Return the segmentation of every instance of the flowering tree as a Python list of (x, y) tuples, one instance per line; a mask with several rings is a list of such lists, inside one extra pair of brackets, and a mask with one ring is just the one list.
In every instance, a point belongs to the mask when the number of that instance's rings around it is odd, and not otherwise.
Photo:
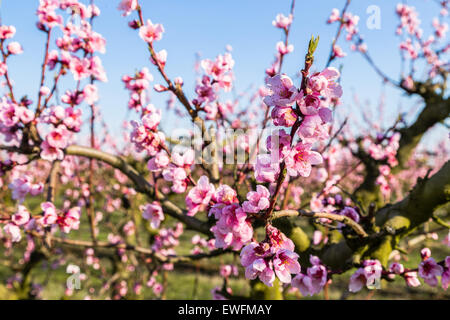
[[(154, 297), (165, 297), (170, 270), (180, 265), (203, 271), (198, 262), (224, 258), (218, 271), (223, 278), (222, 286), (211, 288), (213, 297), (219, 299), (248, 298), (282, 298), (296, 291), (307, 297), (323, 292), (326, 299), (334, 279), (350, 270), (348, 292), (378, 288), (396, 277), (404, 278), (406, 286), (415, 287), (423, 284), (447, 289), (450, 279), (450, 257), (432, 257), (430, 248), (420, 250), (421, 261), (416, 267), (406, 268), (401, 262), (411, 256), (411, 248), (449, 228), (450, 170), (447, 136), (430, 148), (418, 148), (424, 134), (438, 123), (445, 123), (450, 111), (446, 82), (449, 68), (446, 58), (449, 48), (445, 36), (449, 26), (441, 20), (447, 16), (448, 1), (440, 1), (440, 17), (433, 20), (434, 34), (425, 36), (415, 8), (404, 4), (397, 5), (396, 12), (400, 20), (397, 32), (403, 39), (399, 46), (403, 64), (411, 66), (396, 79), (384, 73), (369, 55), (368, 45), (358, 30), (359, 17), (349, 12), (350, 0), (341, 11), (333, 9), (326, 23), (338, 26), (324, 69), (313, 63), (320, 37), (312, 37), (298, 76), (293, 78), (282, 72), (283, 61), (294, 48), (288, 41), (294, 14), (295, 0), (288, 15), (278, 14), (272, 24), (283, 33), (284, 41), (277, 42), (275, 60), (267, 70), (265, 84), (254, 93), (241, 112), (237, 109), (241, 99), (223, 101), (223, 94), (232, 90), (234, 61), (230, 50), (214, 58), (198, 61), (199, 78), (193, 93), (184, 90), (182, 77), (171, 78), (166, 72), (167, 52), (157, 47), (165, 31), (163, 25), (144, 18), (144, 13), (137, 0), (121, 0), (118, 8), (142, 42), (142, 49), (148, 51), (152, 69), (144, 68), (121, 78), (129, 95), (128, 108), (139, 117), (125, 124), (122, 144), (109, 134), (101, 117), (97, 84), (108, 80), (99, 55), (105, 52), (106, 40), (92, 28), (101, 12), (92, 0), (88, 6), (77, 0), (39, 0), (37, 28), (45, 35), (45, 52), (36, 102), (16, 95), (9, 60), (22, 53), (22, 45), (13, 40), (16, 30), (14, 26), (0, 25), (0, 76), (4, 79), (0, 110), (0, 161), (2, 263), (11, 269), (6, 285), (16, 298), (39, 298), (44, 281), (37, 281), (32, 272), (38, 267), (53, 268), (67, 267), (67, 272), (78, 276), (74, 286), (68, 284), (63, 296), (70, 297), (80, 281), (90, 287), (88, 298), (142, 298), (144, 286), (152, 288)], [(336, 122), (343, 91), (337, 64), (346, 54), (338, 44), (343, 35), (355, 54), (361, 54), (384, 82), (408, 95), (417, 97), (423, 107), (410, 121), (403, 114), (388, 128), (383, 128), (368, 117), (368, 127), (350, 128), (351, 118)], [(168, 105), (189, 119), (196, 127), (183, 138), (164, 135), (159, 125), (164, 118), (163, 111), (148, 102), (152, 72), (158, 72), (165, 82), (152, 86), (156, 92), (169, 94)], [(230, 277), (249, 279), (250, 290), (247, 296), (235, 295), (230, 286)], [(72, 87), (59, 98), (56, 93), (64, 78), (72, 80)], [(83, 143), (82, 126), (88, 126), (89, 144)], [(180, 254), (182, 244), (190, 248), (190, 254)], [(424, 70), (422, 78), (417, 73), (417, 67)], [(91, 111), (84, 121), (83, 110)], [(443, 246), (450, 246), (448, 234)]]

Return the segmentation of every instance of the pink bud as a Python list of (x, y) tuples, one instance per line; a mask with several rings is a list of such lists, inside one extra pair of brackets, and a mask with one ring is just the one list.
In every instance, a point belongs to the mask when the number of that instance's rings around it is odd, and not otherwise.
[(423, 261), (427, 260), (431, 256), (431, 252), (429, 248), (423, 248), (420, 253), (421, 255), (421, 257)]

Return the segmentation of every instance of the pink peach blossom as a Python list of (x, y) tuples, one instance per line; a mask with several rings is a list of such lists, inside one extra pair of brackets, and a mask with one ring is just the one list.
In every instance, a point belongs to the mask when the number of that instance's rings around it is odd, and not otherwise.
[(272, 25), (278, 28), (285, 29), (290, 26), (293, 20), (293, 16), (291, 14), (288, 16), (287, 17), (282, 14), (277, 14), (277, 15), (274, 21), (272, 21)]
[(276, 75), (272, 77), (266, 79), (266, 84), (269, 89), (270, 94), (264, 98), (264, 103), (268, 106), (288, 106), (292, 105), (295, 101), (298, 95), (298, 90), (294, 85), (292, 80), (288, 76), (283, 74), (284, 75)]
[(208, 176), (201, 176), (196, 186), (191, 189), (185, 199), (188, 210), (187, 216), (193, 216), (200, 210), (205, 207), (207, 207), (215, 191), (215, 188), (213, 184), (209, 182)]
[(21, 205), (18, 206), (18, 210), (11, 218), (12, 222), (19, 226), (22, 225), (26, 224), (30, 219), (30, 214), (26, 207), (25, 207)]
[(123, 11), (123, 16), (127, 16), (133, 11), (137, 9), (138, 5), (138, 1), (136, 0), (121, 0), (120, 4), (119, 2), (118, 10)]
[(274, 182), (276, 179), (280, 171), (279, 158), (275, 163), (273, 157), (269, 154), (261, 154), (257, 156), (256, 163), (254, 168), (255, 172), (255, 177), (256, 181), (261, 183), (270, 182)]
[(150, 226), (154, 229), (155, 229), (159, 228), (161, 221), (165, 220), (164, 219), (164, 216), (162, 208), (158, 202), (154, 201), (153, 203), (139, 206), (142, 213), (143, 219), (150, 220)]
[(313, 165), (321, 164), (323, 161), (322, 156), (317, 152), (311, 150), (311, 144), (299, 142), (296, 146), (294, 146), (285, 159), (287, 171), (289, 175), (294, 177), (300, 175), (304, 177), (308, 177), (310, 175), (312, 166)]
[(242, 206), (244, 210), (249, 213), (257, 213), (268, 208), (270, 203), (270, 194), (269, 190), (265, 187), (261, 185), (256, 185), (256, 191), (251, 191), (247, 193), (247, 197), (248, 201), (245, 201)]
[(11, 54), (15, 55), (23, 53), (23, 51), (22, 47), (19, 42), (10, 42), (7, 46), (8, 52)]
[(438, 282), (438, 276), (441, 276), (444, 271), (443, 267), (437, 264), (438, 263), (434, 260), (435, 259), (430, 257), (420, 263), (418, 268), (418, 272), (419, 276), (423, 278), (426, 283), (431, 286), (437, 286)]
[(154, 41), (160, 41), (164, 32), (164, 27), (160, 24), (153, 24), (149, 18), (146, 23), (141, 28), (140, 26), (139, 34), (141, 38), (145, 41), (149, 43), (151, 43)]

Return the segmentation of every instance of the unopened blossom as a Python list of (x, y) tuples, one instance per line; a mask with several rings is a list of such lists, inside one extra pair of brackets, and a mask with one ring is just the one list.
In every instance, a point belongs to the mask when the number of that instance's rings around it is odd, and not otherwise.
[(277, 52), (281, 55), (285, 55), (289, 53), (293, 52), (294, 48), (295, 47), (291, 44), (287, 45), (283, 42), (281, 41), (278, 41), (276, 45)]
[(431, 250), (428, 248), (424, 248), (420, 251), (421, 259), (424, 261), (431, 257)]
[(215, 188), (213, 184), (209, 182), (208, 176), (201, 176), (196, 186), (191, 189), (185, 199), (187, 208), (188, 210), (187, 214), (190, 216), (194, 216), (197, 212), (208, 205), (215, 191)]
[(401, 263), (395, 262), (391, 264), (389, 268), (390, 271), (396, 274), (402, 274), (405, 270), (404, 266)]
[(251, 191), (247, 193), (247, 201), (244, 201), (242, 206), (244, 210), (249, 213), (257, 213), (268, 208), (270, 204), (270, 193), (268, 189), (262, 185), (256, 185), (256, 191)]
[(50, 88), (46, 87), (47, 86), (42, 86), (39, 91), (39, 93), (43, 96), (47, 96), (51, 92)]
[(284, 74), (278, 74), (274, 76), (266, 79), (266, 84), (269, 89), (270, 94), (263, 99), (264, 103), (268, 106), (288, 106), (292, 105), (295, 101), (298, 95), (298, 90), (294, 85), (292, 80), (288, 76)]
[(149, 43), (152, 43), (153, 41), (157, 41), (161, 40), (163, 32), (164, 32), (164, 27), (160, 24), (153, 24), (149, 18), (146, 23), (141, 28), (140, 26), (139, 34), (141, 38), (145, 41)]
[(271, 115), (274, 125), (278, 126), (282, 126), (289, 127), (293, 126), (296, 121), (298, 117), (293, 108), (288, 106), (286, 107), (275, 106), (272, 110)]
[(140, 206), (140, 211), (141, 209), (143, 218), (150, 221), (150, 226), (154, 229), (155, 229), (159, 228), (161, 221), (165, 220), (164, 219), (164, 216), (162, 208), (158, 202), (154, 201), (153, 203)]
[(410, 76), (406, 77), (402, 82), (401, 85), (409, 90), (413, 90), (414, 88), (414, 81), (412, 77)]
[(341, 58), (346, 56), (347, 54), (343, 51), (341, 47), (337, 45), (334, 45), (333, 48), (333, 56), (336, 57)]
[(293, 20), (293, 15), (289, 14), (291, 15), (287, 16), (287, 17), (280, 13), (279, 15), (278, 13), (274, 21), (272, 21), (272, 25), (278, 28), (285, 29), (289, 27)]
[(327, 21), (328, 24), (335, 22), (340, 20), (340, 13), (338, 9), (334, 8), (333, 8), (331, 12), (330, 16)]
[(17, 42), (10, 42), (7, 46), (8, 52), (11, 54), (15, 55), (23, 53), (23, 50), (21, 44)]
[(159, 84), (155, 84), (154, 87), (153, 87), (156, 92), (164, 92), (169, 90), (166, 86)]
[(286, 166), (288, 174), (294, 177), (299, 175), (304, 177), (308, 177), (311, 173), (312, 165), (317, 165), (323, 162), (322, 156), (317, 152), (311, 150), (312, 144), (299, 142), (296, 146), (294, 146), (285, 159)]
[(313, 238), (313, 244), (316, 245), (320, 244), (322, 242), (323, 238), (323, 233), (319, 230), (315, 230), (313, 234), (312, 240)]
[(47, 65), (48, 65), (50, 70), (54, 70), (59, 61), (59, 53), (57, 50), (53, 50), (48, 53)]

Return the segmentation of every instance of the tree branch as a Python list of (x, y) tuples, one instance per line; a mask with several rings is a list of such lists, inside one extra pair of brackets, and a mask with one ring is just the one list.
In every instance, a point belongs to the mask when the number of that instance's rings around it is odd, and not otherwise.
[(282, 210), (273, 213), (272, 219), (277, 219), (283, 217), (289, 217), (302, 216), (312, 218), (324, 218), (343, 223), (347, 225), (353, 229), (360, 237), (364, 238), (368, 237), (368, 235), (361, 226), (352, 219), (348, 217), (341, 215), (331, 213), (321, 212), (307, 212), (303, 210)]
[(164, 212), (178, 220), (186, 224), (188, 228), (198, 231), (207, 235), (211, 234), (208, 224), (197, 219), (186, 215), (184, 211), (176, 205), (170, 201), (160, 192), (155, 193), (154, 189), (144, 177), (143, 177), (131, 166), (122, 158), (102, 151), (87, 147), (75, 145), (68, 146), (65, 151), (67, 155), (81, 156), (96, 159), (108, 164), (124, 173), (135, 185), (137, 191), (144, 194), (151, 199), (156, 199), (160, 201)]

